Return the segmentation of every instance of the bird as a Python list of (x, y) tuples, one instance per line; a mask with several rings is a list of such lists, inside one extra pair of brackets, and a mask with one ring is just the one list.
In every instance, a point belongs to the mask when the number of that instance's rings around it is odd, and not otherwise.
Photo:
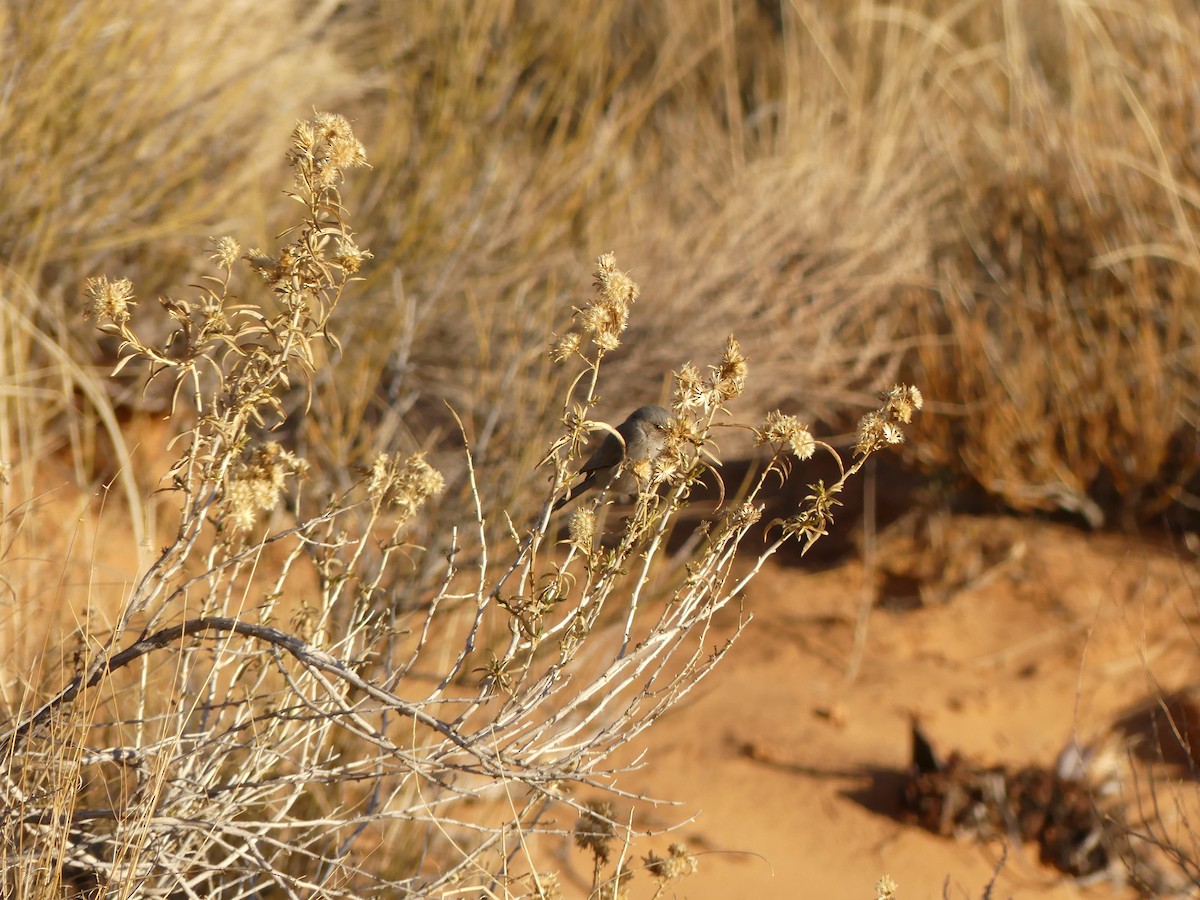
[(654, 461), (663, 451), (665, 444), (665, 431), (671, 420), (671, 415), (665, 408), (655, 405), (644, 405), (635, 410), (612, 432), (607, 433), (600, 445), (576, 473), (585, 477), (553, 506), (556, 512), (579, 495), (595, 488), (606, 489), (616, 494), (636, 494), (639, 490), (638, 480), (633, 470), (633, 464)]

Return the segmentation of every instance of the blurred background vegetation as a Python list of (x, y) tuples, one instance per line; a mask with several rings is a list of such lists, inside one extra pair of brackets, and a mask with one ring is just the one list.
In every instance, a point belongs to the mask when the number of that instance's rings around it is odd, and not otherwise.
[(759, 0), (486, 0), (482, 2), (189, 0), (6, 0), (0, 10), (0, 459), (12, 464), (14, 496), (32, 496), (49, 460), (86, 485), (130, 475), (120, 424), (165, 404), (132, 376), (108, 380), (115, 348), (97, 343), (79, 314), (84, 277), (101, 272), (134, 280), (146, 328), (156, 317), (155, 297), (198, 280), (207, 236), (233, 233), (245, 246), (268, 245), (293, 212), (282, 194), (283, 144), (293, 122), (318, 107), (350, 117), (374, 169), (356, 174), (345, 194), (362, 244), (376, 254), (337, 329), (347, 351), (319, 382), (316, 412), (296, 421), (294, 436), (328, 479), (381, 449), (445, 448), (444, 468), (461, 470), (461, 439), (446, 404), (462, 416), (488, 498), (516, 513), (540, 505), (549, 489), (536, 466), (559, 414), (563, 386), (544, 349), (591, 288), (586, 275), (596, 255), (611, 250), (643, 288), (627, 343), (611, 358), (599, 413), (618, 419), (631, 407), (661, 399), (671, 369), (715, 361), (730, 330), (752, 359), (746, 419), (775, 406), (835, 429), (848, 427), (881, 388), (901, 378), (921, 386), (928, 401), (907, 460), (948, 485), (1020, 511), (1065, 511), (1092, 524), (1133, 524), (1190, 511), (1195, 490), (1200, 169), (1200, 13), (1192, 2)]

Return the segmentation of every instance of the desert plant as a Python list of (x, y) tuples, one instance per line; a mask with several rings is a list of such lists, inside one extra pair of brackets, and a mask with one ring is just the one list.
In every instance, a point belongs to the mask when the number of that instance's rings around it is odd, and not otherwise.
[[(641, 488), (627, 520), (617, 523), (605, 496), (576, 504), (561, 542), (552, 510), (589, 435), (604, 360), (618, 348), (639, 289), (608, 253), (597, 261), (596, 294), (552, 348), (552, 357), (575, 373), (562, 412), (567, 430), (544, 457), (551, 482), (538, 518), (510, 526), (511, 548), (487, 540), (487, 487), (476, 484), (467, 451), (467, 485), (477, 512), (471, 528), (424, 523), (451, 536), (436, 580), (404, 564), (422, 552), (412, 541), (424, 507), (446, 484), (424, 455), (377, 454), (344, 493), (315, 497), (303, 489), (306, 463), (271, 438), (287, 390), (310, 379), (336, 340), (333, 315), (371, 253), (356, 244), (339, 189), (345, 170), (365, 163), (365, 152), (342, 117), (322, 113), (295, 127), (288, 156), (303, 217), (277, 252), (243, 251), (232, 237), (214, 241), (218, 271), (191, 299), (162, 298), (171, 331), (159, 345), (142, 340), (134, 326), (136, 294), (131, 282), (98, 277), (87, 282), (88, 315), (120, 343), (119, 371), (138, 365), (171, 387), (179, 450), (163, 484), (178, 500), (178, 523), (161, 553), (132, 584), (112, 627), (82, 627), (64, 685), (25, 689), (1, 740), (7, 891), (29, 897), (52, 896), (65, 884), (114, 896), (249, 896), (268, 889), (289, 896), (431, 895), (467, 887), (494, 894), (549, 893), (530, 835), (566, 832), (555, 813), (574, 809), (595, 833), (629, 836), (629, 821), (585, 795), (598, 794), (636, 805), (614, 757), (712, 671), (749, 620), (745, 615), (728, 642), (705, 646), (714, 614), (738, 600), (764, 563), (788, 541), (809, 548), (831, 526), (840, 491), (873, 452), (898, 442), (922, 399), (916, 390), (896, 385), (861, 423), (850, 464), (793, 417), (774, 412), (752, 432), (772, 457), (745, 495), (693, 530), (682, 566), (667, 563), (667, 540), (698, 483), (720, 484), (716, 434), (747, 381), (747, 361), (731, 336), (716, 366), (679, 368), (663, 454), (632, 469)], [(770, 524), (766, 547), (734, 568), (743, 540), (762, 515), (761, 496), (820, 448), (838, 460), (838, 480), (813, 485), (802, 507)], [(646, 868), (663, 882), (692, 868), (682, 852), (647, 859)], [(628, 876), (618, 860), (609, 874), (597, 856), (594, 891), (612, 897)], [(244, 262), (264, 284), (270, 299), (254, 303), (233, 276)]]
[(1127, 525), (1194, 502), (1188, 493), (1197, 473), (1194, 439), (1200, 365), (1196, 295), (1197, 164), (1194, 139), (1180, 123), (1194, 119), (1196, 98), (1168, 87), (1188, 80), (1200, 62), (1195, 50), (1200, 15), (1188, 5), (1160, 2), (1151, 16), (1084, 4), (984, 8), (935, 69), (948, 72), (985, 42), (1000, 41), (1005, 50), (981, 64), (979, 78), (941, 78), (947, 107), (964, 111), (965, 130), (947, 128), (935, 141), (952, 163), (946, 174), (952, 207), (931, 254), (933, 290), (916, 290), (914, 375), (950, 414), (925, 418), (921, 450), (932, 463), (959, 473), (1018, 510), (1070, 510), (1095, 528), (1115, 516)]
[[(337, 55), (335, 9), (287, 0), (270, 4), (236, 0), (222, 4), (51, 0), (36, 4), (5, 3), (0, 8), (0, 130), (6, 154), (0, 172), (0, 293), (0, 459), (54, 459), (67, 482), (86, 488), (108, 481), (119, 469), (125, 503), (141, 503), (128, 457), (130, 430), (122, 432), (115, 420), (135, 406), (158, 408), (160, 398), (140, 396), (132, 379), (106, 379), (112, 345), (98, 341), (77, 315), (79, 285), (86, 275), (114, 262), (150, 297), (196, 277), (203, 258), (193, 259), (196, 237), (217, 229), (259, 235), (273, 230), (263, 211), (273, 210), (282, 159), (269, 135), (283, 132), (304, 112), (346, 96), (355, 82)], [(50, 464), (17, 466), (12, 476), (17, 497), (35, 496), (54, 481)], [(158, 342), (154, 321), (142, 321), (144, 336)]]

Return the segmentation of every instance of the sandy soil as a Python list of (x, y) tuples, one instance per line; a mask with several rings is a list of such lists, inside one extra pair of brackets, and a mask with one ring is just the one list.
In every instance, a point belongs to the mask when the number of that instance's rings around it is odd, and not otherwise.
[[(743, 610), (754, 619), (716, 672), (650, 731), (646, 766), (622, 785), (667, 800), (639, 825), (672, 832), (635, 842), (636, 857), (680, 840), (699, 858), (699, 874), (669, 886), (662, 897), (872, 900), (876, 881), (887, 872), (900, 884), (896, 900), (982, 898), (1001, 857), (1001, 847), (937, 836), (902, 821), (899, 793), (910, 759), (910, 721), (915, 716), (943, 754), (958, 750), (983, 764), (1050, 765), (1071, 738), (1122, 747), (1140, 770), (1161, 751), (1128, 714), (1167, 694), (1200, 686), (1200, 568), (1188, 542), (1088, 534), (1068, 527), (1025, 519), (942, 517), (881, 536), (870, 568), (859, 561), (768, 567), (752, 585)], [(1035, 847), (1013, 846), (996, 880), (991, 898), (1133, 898), (1136, 892), (1104, 882), (1083, 888), (1039, 860)], [(1185, 767), (1175, 766), (1160, 783), (1165, 816), (1179, 833), (1200, 833), (1200, 819), (1179, 820), (1200, 793)], [(590, 877), (589, 859), (564, 839), (545, 867), (560, 869), (567, 896), (584, 896)], [(715, 645), (736, 625), (737, 610), (726, 611), (711, 639)], [(652, 881), (640, 874), (631, 897), (652, 897)], [(855, 652), (865, 600), (869, 609), (861, 655)], [(1170, 791), (1183, 797), (1184, 811), (1175, 810)], [(1190, 857), (1200, 859), (1200, 840)]]
[[(1069, 740), (1105, 740), (1127, 766), (1153, 749), (1115, 724), (1130, 709), (1200, 680), (1195, 556), (1186, 549), (1024, 520), (959, 517), (881, 539), (872, 576), (862, 563), (845, 563), (814, 573), (778, 565), (763, 574), (748, 595), (745, 609), (756, 617), (725, 662), (686, 702), (651, 730), (649, 763), (632, 781), (657, 797), (687, 801), (680, 807), (658, 806), (656, 825), (682, 823), (673, 835), (639, 843), (637, 853), (682, 838), (699, 857), (699, 874), (672, 885), (663, 896), (694, 898), (874, 898), (873, 884), (886, 872), (900, 884), (897, 898), (982, 897), (1002, 854), (1001, 847), (937, 836), (900, 821), (898, 790), (910, 760), (910, 717), (917, 717), (941, 753), (959, 750), (984, 764), (1052, 764)], [(1039, 861), (1036, 847), (1012, 846), (990, 896), (997, 898), (1122, 898), (1136, 895), (1109, 882), (1082, 887)], [(858, 673), (848, 679), (863, 598), (874, 596)], [(1191, 798), (1194, 782), (1178, 767), (1163, 785)], [(569, 852), (578, 877), (588, 872), (581, 850)]]

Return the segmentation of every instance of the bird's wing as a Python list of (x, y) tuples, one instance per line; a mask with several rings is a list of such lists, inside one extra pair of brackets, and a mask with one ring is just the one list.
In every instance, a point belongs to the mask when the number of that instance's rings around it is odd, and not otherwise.
[(614, 434), (608, 433), (595, 451), (581, 467), (578, 474), (586, 474), (597, 470), (611, 467), (620, 463), (624, 456), (624, 445)]

